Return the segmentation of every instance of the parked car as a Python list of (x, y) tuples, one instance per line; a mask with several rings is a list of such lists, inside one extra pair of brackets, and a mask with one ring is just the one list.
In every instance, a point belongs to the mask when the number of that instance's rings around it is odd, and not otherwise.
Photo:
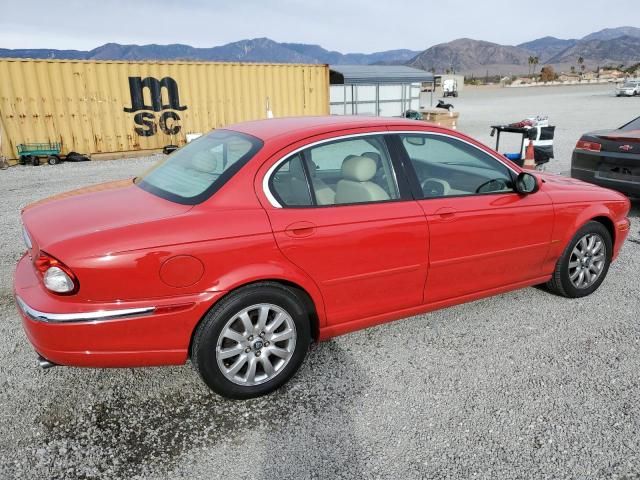
[(623, 84), (616, 86), (616, 96), (620, 97), (621, 96), (633, 96), (640, 95), (640, 80), (626, 80)]
[(617, 129), (596, 131), (584, 134), (577, 143), (572, 155), (571, 170), (571, 176), (594, 184), (617, 190), (631, 196), (640, 196), (640, 117), (639, 117)]
[(98, 185), (39, 202), (22, 211), (26, 252), (16, 267), (15, 298), (28, 337), (40, 357), (41, 366), (125, 367), (182, 364), (189, 358), (208, 387), (227, 397), (246, 398), (271, 392), (292, 377), (304, 359), (310, 343), (374, 325), (532, 285), (546, 284), (555, 293), (573, 298), (588, 295), (600, 286), (629, 231), (629, 201), (624, 195), (569, 178), (522, 170), (498, 153), (459, 132), (412, 120), (333, 116), (278, 119), (249, 122), (214, 131), (182, 147), (137, 179)]

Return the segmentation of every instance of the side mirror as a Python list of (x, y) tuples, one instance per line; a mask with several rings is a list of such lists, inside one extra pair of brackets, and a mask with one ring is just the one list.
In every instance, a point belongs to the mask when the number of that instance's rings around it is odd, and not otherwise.
[(525, 172), (521, 172), (518, 176), (515, 183), (515, 188), (518, 193), (524, 195), (535, 193), (539, 188), (538, 179), (533, 175), (529, 173)]

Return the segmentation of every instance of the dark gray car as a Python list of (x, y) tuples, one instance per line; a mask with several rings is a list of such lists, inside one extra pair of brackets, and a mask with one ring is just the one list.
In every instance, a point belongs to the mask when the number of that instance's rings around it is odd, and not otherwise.
[(640, 116), (630, 122), (617, 129), (591, 132), (583, 135), (578, 142), (573, 152), (571, 166), (571, 176), (594, 184), (613, 189), (634, 197), (640, 197)]

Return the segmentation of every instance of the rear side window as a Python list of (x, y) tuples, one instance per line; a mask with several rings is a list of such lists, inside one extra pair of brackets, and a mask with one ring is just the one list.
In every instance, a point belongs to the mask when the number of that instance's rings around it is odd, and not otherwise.
[(270, 188), (276, 199), (281, 205), (292, 206), (307, 206), (312, 205), (311, 193), (302, 161), (302, 154), (298, 153), (289, 160), (281, 164), (274, 172), (270, 180)]
[(286, 161), (275, 170), (269, 182), (269, 186), (273, 195), (282, 206), (324, 206), (389, 201), (401, 198), (389, 154), (382, 136), (371, 136), (345, 139), (325, 143), (303, 150)]
[(136, 180), (136, 184), (143, 189), (168, 200), (184, 204), (197, 204), (208, 198), (225, 184), (237, 171), (253, 157), (262, 146), (262, 141), (252, 136), (227, 130), (217, 130), (207, 135), (203, 136), (181, 148), (156, 165)]

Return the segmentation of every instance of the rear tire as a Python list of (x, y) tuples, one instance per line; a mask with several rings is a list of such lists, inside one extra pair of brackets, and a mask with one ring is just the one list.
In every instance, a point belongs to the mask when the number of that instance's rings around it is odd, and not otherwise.
[(223, 396), (236, 399), (252, 398), (272, 392), (288, 381), (297, 371), (303, 362), (309, 347), (310, 339), (310, 326), (303, 302), (292, 289), (275, 282), (261, 282), (241, 288), (223, 299), (206, 314), (194, 333), (191, 351), (191, 360), (202, 379), (210, 389)]
[(32, 156), (31, 159), (31, 165), (34, 166), (40, 166), (40, 158), (36, 156)]
[(60, 163), (60, 158), (54, 155), (52, 155), (47, 158), (48, 165), (55, 165), (59, 163)]
[(549, 290), (556, 294), (570, 298), (579, 298), (589, 295), (599, 288), (606, 276), (611, 262), (613, 247), (611, 235), (605, 226), (595, 221), (590, 221), (578, 230), (565, 249), (557, 264), (551, 280), (546, 284)]

